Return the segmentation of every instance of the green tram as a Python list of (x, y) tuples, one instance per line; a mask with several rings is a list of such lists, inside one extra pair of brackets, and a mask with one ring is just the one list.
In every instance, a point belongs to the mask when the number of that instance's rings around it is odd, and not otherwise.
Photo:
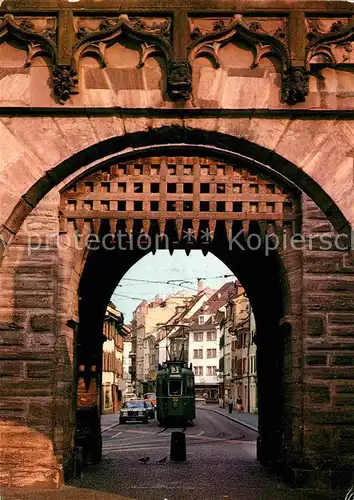
[(186, 425), (195, 419), (195, 391), (194, 374), (185, 361), (175, 361), (166, 361), (163, 365), (159, 365), (159, 369), (157, 373), (156, 382), (157, 419), (161, 425), (181, 424)]

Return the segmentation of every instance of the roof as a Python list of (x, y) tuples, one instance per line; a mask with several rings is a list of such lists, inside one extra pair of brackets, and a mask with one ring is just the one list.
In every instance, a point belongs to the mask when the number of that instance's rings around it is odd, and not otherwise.
[[(183, 309), (175, 313), (168, 321), (168, 325), (177, 325), (184, 321), (186, 321), (185, 317), (188, 313), (198, 302), (204, 295), (211, 297), (215, 291), (215, 290), (207, 287), (197, 293), (197, 294)], [(181, 328), (177, 328), (179, 329), (173, 333), (173, 336), (177, 336)], [(189, 325), (189, 318), (188, 323)]]
[(190, 327), (193, 329), (198, 329), (205, 330), (208, 325), (212, 326), (212, 328), (215, 328), (215, 323), (212, 323), (212, 319), (210, 317), (203, 325), (199, 325), (199, 316), (204, 314), (207, 315), (212, 315), (217, 313), (220, 308), (227, 303), (231, 295), (233, 295), (235, 291), (235, 282), (228, 282), (223, 285), (201, 306), (193, 315), (190, 319)]
[(124, 320), (123, 314), (118, 310), (116, 306), (112, 307), (111, 302), (107, 307), (105, 313), (105, 319), (110, 318), (114, 319), (116, 321), (120, 324), (122, 324)]

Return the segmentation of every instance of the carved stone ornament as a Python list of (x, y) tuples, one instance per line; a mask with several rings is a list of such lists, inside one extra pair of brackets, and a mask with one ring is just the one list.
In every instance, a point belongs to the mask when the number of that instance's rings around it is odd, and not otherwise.
[(309, 72), (305, 68), (301, 67), (293, 67), (288, 70), (283, 74), (282, 85), (282, 101), (292, 105), (302, 102), (304, 102), (309, 91)]
[[(333, 22), (328, 32), (321, 31), (318, 23), (312, 24), (307, 35), (309, 42), (307, 49), (307, 58), (309, 62), (317, 57), (321, 58), (323, 64), (330, 65), (335, 65), (348, 62), (350, 58), (350, 54), (353, 49), (352, 44), (354, 40), (354, 16), (346, 24), (340, 20)], [(339, 48), (343, 50), (341, 51), (335, 50)]]
[(130, 28), (131, 32), (139, 33), (142, 38), (146, 34), (150, 34), (170, 45), (170, 39), (171, 35), (170, 28), (170, 20), (166, 19), (162, 22), (149, 24), (142, 18), (130, 17), (126, 14), (122, 14), (117, 18), (103, 18), (96, 30), (81, 25), (76, 31), (77, 46), (80, 45), (81, 41), (92, 35), (100, 37), (102, 34), (107, 35), (112, 32), (119, 31), (122, 29)]
[(67, 66), (60, 66), (53, 69), (53, 90), (58, 99), (60, 104), (64, 104), (70, 97), (71, 93), (72, 94), (78, 93), (77, 86), (78, 82), (77, 75), (76, 71), (71, 68)]
[(35, 31), (35, 27), (33, 22), (29, 19), (25, 19), (20, 22), (19, 27), (24, 31), (30, 32), (34, 32)]
[[(56, 60), (56, 44), (55, 42), (56, 32), (55, 28), (48, 28), (38, 33), (35, 29), (35, 25), (32, 20), (28, 18), (24, 19), (17, 19), (11, 14), (6, 14), (1, 22), (0, 20), (0, 39), (13, 40), (13, 39), (19, 41), (24, 47), (26, 49), (27, 55), (25, 66), (27, 67), (31, 65), (32, 60), (36, 55), (44, 53), (49, 56), (55, 66)], [(49, 31), (53, 31), (53, 36), (48, 36)]]
[(191, 95), (192, 89), (192, 68), (190, 63), (186, 60), (181, 60), (179, 61), (170, 61), (168, 68), (167, 82), (168, 88), (168, 93), (171, 99), (179, 101), (185, 101), (189, 99)]
[(236, 14), (228, 24), (221, 20), (214, 22), (212, 30), (203, 31), (199, 26), (192, 25), (191, 38), (193, 41), (189, 48), (189, 59), (192, 61), (198, 57), (203, 56), (207, 56), (213, 63), (215, 68), (220, 68), (220, 62), (219, 53), (221, 48), (236, 38), (240, 39), (250, 45), (252, 48), (253, 57), (252, 68), (256, 67), (262, 57), (272, 55), (278, 57), (281, 62), (283, 73), (289, 66), (290, 56), (283, 27), (279, 27), (271, 32), (266, 32), (258, 21), (250, 22), (248, 25), (242, 15)]

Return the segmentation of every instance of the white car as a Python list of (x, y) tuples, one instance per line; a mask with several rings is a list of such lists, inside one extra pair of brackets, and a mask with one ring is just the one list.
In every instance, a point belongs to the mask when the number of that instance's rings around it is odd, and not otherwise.
[(148, 423), (149, 413), (148, 415), (148, 410), (147, 406), (143, 400), (132, 400), (130, 401), (126, 401), (123, 405), (120, 411), (120, 416), (119, 423), (124, 424), (130, 420), (141, 421), (144, 423)]

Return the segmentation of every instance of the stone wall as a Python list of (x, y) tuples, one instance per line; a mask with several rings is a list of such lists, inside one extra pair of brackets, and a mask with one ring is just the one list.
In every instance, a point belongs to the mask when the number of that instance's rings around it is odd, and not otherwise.
[[(221, 48), (219, 54), (221, 64), (219, 68), (215, 68), (211, 61), (204, 57), (199, 57), (192, 63), (192, 75), (193, 83), (191, 99), (183, 109), (262, 109), (289, 110), (289, 104), (281, 102), (281, 66), (275, 58), (262, 58), (256, 69), (250, 69), (253, 59), (251, 48), (243, 43), (239, 42), (229, 44)], [(114, 107), (171, 109), (175, 106), (166, 96), (164, 70), (165, 63), (158, 58), (148, 58), (143, 67), (138, 69), (139, 57), (139, 46), (131, 43), (118, 43), (106, 50), (107, 67), (102, 68), (94, 57), (86, 56), (81, 60), (79, 73), (80, 93), (72, 95), (65, 105), (65, 109), (80, 108), (110, 108)], [(26, 51), (15, 48), (9, 44), (5, 43), (0, 46), (0, 58), (2, 62), (2, 78), (0, 82), (0, 107), (25, 107), (62, 108), (55, 98), (50, 84), (51, 80), (52, 63), (47, 57), (37, 56), (33, 61), (30, 67), (26, 67)], [(304, 103), (297, 103), (293, 109), (343, 110), (354, 109), (354, 72), (350, 69), (325, 68), (309, 76), (309, 93)]]
[[(344, 481), (344, 469), (349, 469), (354, 460), (353, 435), (353, 397), (351, 393), (353, 376), (354, 350), (354, 269), (353, 262), (346, 251), (324, 250), (319, 238), (326, 236), (328, 242), (333, 244), (336, 233), (324, 215), (311, 200), (306, 199), (304, 206), (304, 222), (303, 233), (309, 240), (303, 254), (303, 282), (304, 345), (303, 376), (304, 387), (303, 440), (304, 465), (309, 464), (318, 470), (317, 475), (313, 476), (313, 485), (328, 483), (328, 487), (339, 487)], [(305, 480), (306, 472), (301, 471), (299, 482)], [(329, 474), (323, 471), (328, 469), (333, 471)]]
[[(44, 236), (49, 232), (58, 231), (58, 218), (57, 207), (43, 203), (27, 218), (25, 226), (17, 235), (1, 267), (1, 298), (0, 302), (1, 332), (1, 370), (2, 374), (1, 421), (1, 438), (2, 482), (11, 486), (25, 486), (35, 484), (39, 486), (58, 485), (63, 482), (63, 446), (57, 442), (63, 439), (62, 421), (69, 418), (70, 408), (67, 404), (66, 388), (57, 372), (60, 353), (60, 333), (58, 327), (58, 253), (56, 245), (50, 244), (45, 248), (32, 248), (28, 244), (29, 237), (33, 234)], [(62, 361), (66, 366), (66, 370), (71, 363), (65, 348)]]

